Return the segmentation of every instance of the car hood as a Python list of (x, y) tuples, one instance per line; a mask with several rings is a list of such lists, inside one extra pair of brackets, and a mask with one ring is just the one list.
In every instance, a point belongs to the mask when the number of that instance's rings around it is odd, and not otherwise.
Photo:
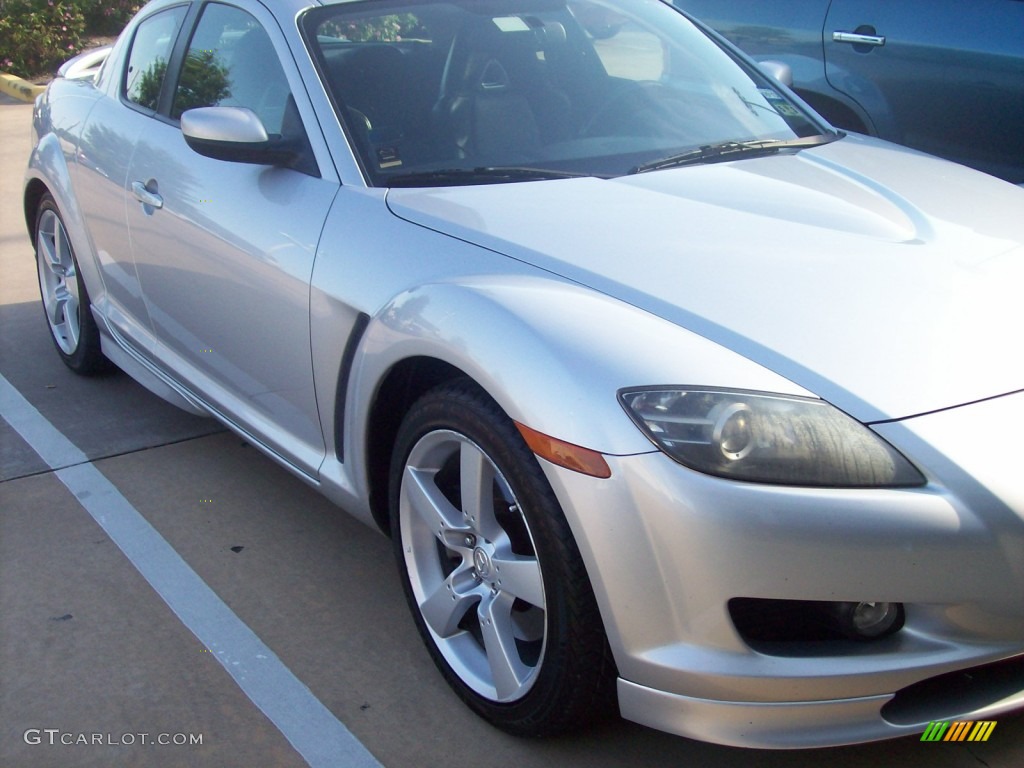
[[(642, 308), (700, 334), (784, 376), (866, 422), (902, 418), (1024, 389), (1024, 359), (1019, 350), (1024, 314), (1020, 309), (1024, 268), (1024, 190), (961, 167), (863, 137), (851, 136), (831, 144), (793, 154), (674, 169), (608, 180), (592, 178), (451, 188), (391, 190), (387, 202), (396, 216), (512, 257)], [(701, 383), (636, 381), (627, 384)]]

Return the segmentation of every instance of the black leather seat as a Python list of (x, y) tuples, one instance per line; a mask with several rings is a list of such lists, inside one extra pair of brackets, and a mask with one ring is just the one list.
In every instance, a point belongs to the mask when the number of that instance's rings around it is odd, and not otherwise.
[(397, 48), (383, 44), (360, 47), (343, 60), (341, 70), (334, 74), (332, 85), (348, 108), (356, 110), (365, 118), (368, 128), (372, 129), (379, 140), (397, 140), (405, 135), (409, 127), (411, 104), (411, 95), (409, 91), (410, 73), (406, 65), (405, 56)]

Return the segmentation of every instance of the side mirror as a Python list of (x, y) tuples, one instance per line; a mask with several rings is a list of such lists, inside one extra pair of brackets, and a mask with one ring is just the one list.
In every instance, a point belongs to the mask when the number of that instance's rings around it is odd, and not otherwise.
[(757, 62), (761, 69), (767, 74), (779, 82), (788, 87), (792, 87), (793, 83), (793, 79), (792, 68), (787, 64), (783, 62), (775, 60), (765, 60)]
[(181, 129), (186, 142), (197, 153), (215, 159), (234, 162), (291, 167), (300, 156), (299, 148), (278, 136), (269, 137), (259, 117), (251, 109), (236, 107), (202, 107), (185, 111), (181, 116)]

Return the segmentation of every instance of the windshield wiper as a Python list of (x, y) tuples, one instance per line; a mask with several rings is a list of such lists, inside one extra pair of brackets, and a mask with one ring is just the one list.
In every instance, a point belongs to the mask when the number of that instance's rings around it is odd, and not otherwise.
[(594, 174), (563, 171), (542, 168), (507, 166), (489, 166), (469, 169), (459, 168), (425, 171), (391, 176), (384, 179), (384, 185), (391, 187), (408, 187), (474, 184), (486, 184), (587, 177)]
[(754, 157), (775, 154), (785, 149), (797, 150), (826, 144), (839, 138), (843, 134), (823, 134), (809, 137), (787, 140), (769, 139), (765, 140), (731, 141), (702, 146), (688, 151), (645, 163), (633, 168), (629, 173), (634, 174), (689, 165), (732, 160), (741, 157)]

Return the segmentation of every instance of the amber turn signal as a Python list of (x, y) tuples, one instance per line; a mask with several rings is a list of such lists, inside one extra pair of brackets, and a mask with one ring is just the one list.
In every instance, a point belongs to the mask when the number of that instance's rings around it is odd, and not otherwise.
[(543, 434), (515, 421), (517, 428), (531, 450), (537, 455), (559, 466), (594, 477), (605, 479), (611, 477), (611, 471), (601, 453)]

